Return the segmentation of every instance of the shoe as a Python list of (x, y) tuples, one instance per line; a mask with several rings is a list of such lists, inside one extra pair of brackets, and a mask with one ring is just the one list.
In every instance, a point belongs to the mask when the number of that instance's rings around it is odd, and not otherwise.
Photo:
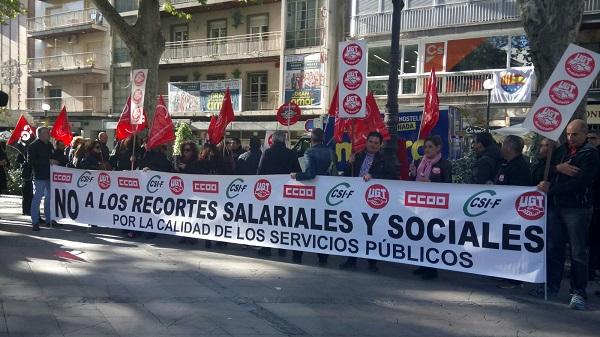
[(425, 273), (426, 269), (423, 267), (418, 267), (417, 269), (413, 270), (412, 274), (415, 275), (421, 275)]
[(34, 226), (33, 224), (32, 231), (40, 231), (40, 227), (39, 224), (35, 224)]
[(580, 295), (576, 294), (574, 294), (571, 298), (569, 305), (569, 308), (576, 310), (585, 310), (586, 305), (586, 301), (584, 297)]
[(505, 280), (496, 286), (498, 287), (496, 288), (505, 289), (510, 289), (523, 288), (524, 285), (523, 282), (519, 281), (511, 280)]
[(51, 227), (62, 227), (63, 225), (54, 220), (52, 220), (51, 223)]
[(271, 249), (269, 248), (264, 247), (258, 250), (258, 255), (268, 257), (272, 256), (271, 255)]
[(46, 220), (40, 217), (39, 222), (39, 224), (44, 225), (46, 224)]
[(372, 264), (371, 263), (368, 267), (368, 270), (373, 273), (375, 273), (379, 271), (379, 269), (376, 265)]
[(339, 265), (339, 269), (345, 270), (346, 269), (356, 269), (356, 263), (351, 263), (347, 261)]

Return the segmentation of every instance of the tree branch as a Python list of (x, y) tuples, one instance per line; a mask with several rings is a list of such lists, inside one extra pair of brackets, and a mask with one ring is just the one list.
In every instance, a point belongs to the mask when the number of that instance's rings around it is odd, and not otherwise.
[(108, 0), (92, 0), (97, 9), (101, 12), (110, 25), (112, 29), (114, 29), (127, 46), (129, 46), (135, 42), (135, 37), (131, 30), (132, 26), (127, 23)]

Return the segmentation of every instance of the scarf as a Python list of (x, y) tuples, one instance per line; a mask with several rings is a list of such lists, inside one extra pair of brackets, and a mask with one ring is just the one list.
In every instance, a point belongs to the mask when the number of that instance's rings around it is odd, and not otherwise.
[(432, 168), (441, 158), (441, 153), (438, 153), (434, 158), (430, 159), (426, 157), (427, 156), (422, 157), (421, 161), (417, 169), (417, 179), (420, 178), (425, 177), (429, 179), (431, 172)]

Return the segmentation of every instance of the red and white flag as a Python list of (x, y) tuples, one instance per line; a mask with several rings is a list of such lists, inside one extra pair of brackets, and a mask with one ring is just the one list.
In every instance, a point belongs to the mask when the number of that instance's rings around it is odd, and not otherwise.
[(66, 108), (64, 105), (56, 120), (50, 132), (50, 136), (61, 142), (66, 145), (70, 144), (73, 138), (71, 131), (70, 125), (68, 119)]
[(131, 124), (130, 112), (131, 104), (131, 97), (129, 97), (125, 106), (120, 116), (116, 129), (116, 136), (117, 140), (122, 140), (127, 138), (135, 133), (139, 133), (145, 129), (147, 125), (147, 120), (145, 111), (143, 115), (142, 124), (136, 127), (136, 126)]
[(207, 131), (209, 139), (212, 144), (217, 144), (223, 140), (225, 134), (225, 130), (229, 123), (235, 120), (231, 96), (229, 88), (227, 88), (224, 97), (220, 112), (218, 118), (212, 117)]
[(29, 141), (35, 139), (35, 128), (30, 125), (27, 121), (23, 115), (21, 115), (10, 137), (7, 142), (7, 145), (11, 145), (16, 142), (22, 144), (20, 145), (26, 146)]
[(146, 146), (148, 150), (169, 142), (175, 140), (174, 126), (164, 101), (162, 95), (160, 95), (156, 106), (154, 117), (148, 138)]
[(428, 84), (427, 89), (423, 114), (420, 126), (419, 139), (423, 139), (427, 138), (438, 122), (440, 113), (439, 108), (439, 100), (437, 88), (437, 82), (434, 68), (432, 69)]

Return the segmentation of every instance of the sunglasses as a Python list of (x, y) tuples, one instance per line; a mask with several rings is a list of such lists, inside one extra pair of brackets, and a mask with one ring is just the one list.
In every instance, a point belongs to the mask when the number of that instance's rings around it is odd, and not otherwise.
[(190, 152), (193, 150), (189, 148), (186, 148), (182, 150), (185, 152)]

